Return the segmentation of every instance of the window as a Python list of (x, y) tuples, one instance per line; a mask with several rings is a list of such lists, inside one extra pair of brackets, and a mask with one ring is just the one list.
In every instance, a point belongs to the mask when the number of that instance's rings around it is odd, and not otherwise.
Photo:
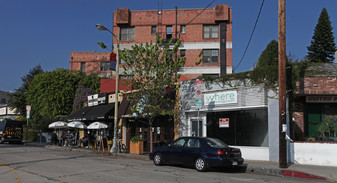
[(228, 145), (218, 139), (214, 138), (206, 138), (206, 140), (207, 144), (213, 148), (227, 148), (228, 146)]
[(85, 72), (85, 62), (81, 62), (80, 70), (83, 72)]
[(156, 34), (157, 32), (157, 26), (152, 26), (151, 29), (151, 34)]
[(218, 25), (204, 25), (203, 28), (203, 38), (218, 38), (219, 30)]
[(218, 78), (219, 76), (219, 74), (202, 74), (202, 76), (209, 77)]
[(135, 40), (135, 28), (133, 27), (122, 27), (121, 30), (121, 35), (120, 40), (125, 41)]
[(166, 26), (166, 39), (171, 39), (172, 37), (172, 33), (173, 31), (172, 26)]
[(206, 63), (217, 63), (218, 61), (218, 50), (216, 49), (213, 50), (213, 49), (209, 50), (203, 50), (203, 62)]
[(180, 29), (181, 34), (185, 34), (186, 32), (186, 25), (182, 25), (181, 24)]
[(201, 147), (200, 142), (198, 139), (189, 139), (189, 140), (186, 146), (188, 148), (200, 148)]
[(181, 49), (180, 52), (180, 57), (185, 57), (186, 55), (186, 50), (185, 49)]
[(181, 138), (183, 139), (180, 139), (174, 142), (173, 145), (175, 147), (183, 147), (185, 143), (187, 140), (186, 138)]
[(100, 65), (100, 71), (110, 71), (110, 67), (109, 62), (101, 62)]

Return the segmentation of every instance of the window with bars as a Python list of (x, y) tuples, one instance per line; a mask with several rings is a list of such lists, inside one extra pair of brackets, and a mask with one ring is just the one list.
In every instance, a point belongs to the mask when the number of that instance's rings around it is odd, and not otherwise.
[(219, 33), (219, 29), (218, 25), (204, 25), (203, 28), (203, 38), (207, 39), (210, 38), (218, 38)]
[(186, 55), (186, 50), (185, 49), (181, 49), (180, 52), (180, 57), (185, 57)]
[(172, 37), (172, 33), (173, 31), (172, 26), (166, 26), (166, 39), (171, 39)]
[(151, 34), (156, 34), (157, 32), (157, 26), (152, 26), (151, 29)]
[(82, 72), (85, 72), (85, 62), (81, 62), (81, 64), (80, 68)]
[(217, 63), (218, 61), (219, 54), (217, 49), (205, 49), (207, 50), (203, 50), (203, 63)]
[(110, 67), (109, 62), (101, 62), (100, 65), (100, 71), (110, 71)]
[(133, 27), (122, 27), (120, 31), (121, 37), (120, 35), (120, 40), (124, 41), (128, 41), (135, 40), (135, 28)]
[(181, 24), (180, 29), (181, 34), (185, 34), (186, 32), (186, 25), (182, 25)]

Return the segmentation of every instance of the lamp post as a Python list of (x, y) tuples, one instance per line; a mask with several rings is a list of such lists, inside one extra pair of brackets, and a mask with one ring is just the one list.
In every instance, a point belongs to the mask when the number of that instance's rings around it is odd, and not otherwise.
[[(116, 65), (116, 76), (115, 95), (115, 104), (114, 123), (114, 130), (113, 145), (110, 151), (112, 153), (116, 153), (118, 152), (117, 139), (117, 134), (118, 116), (118, 106), (119, 82), (119, 56), (118, 52), (119, 48), (119, 38), (111, 31), (104, 26), (100, 24), (96, 24), (96, 28), (100, 31), (107, 31), (111, 33), (113, 37), (117, 40), (117, 46)], [(113, 40), (112, 42), (112, 53), (113, 51)]]

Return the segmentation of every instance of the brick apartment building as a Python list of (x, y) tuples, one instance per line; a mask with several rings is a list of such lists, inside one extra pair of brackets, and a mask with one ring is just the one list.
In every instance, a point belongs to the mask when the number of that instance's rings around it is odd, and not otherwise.
[[(181, 44), (178, 55), (186, 58), (186, 62), (181, 71), (181, 80), (186, 80), (193, 79), (202, 75), (216, 76), (230, 74), (232, 73), (232, 9), (226, 5), (215, 5), (215, 8), (203, 9), (182, 9), (160, 10), (136, 11), (131, 11), (127, 8), (118, 8), (113, 14), (113, 33), (120, 36), (120, 49), (130, 49), (133, 44), (146, 43), (156, 39), (156, 35), (167, 41), (172, 38), (177, 39), (181, 39)], [(81, 70), (87, 73), (98, 73), (103, 77), (113, 78), (116, 76), (109, 69), (109, 65), (110, 53), (106, 52), (99, 53), (97, 52), (72, 52), (70, 55), (70, 70)], [(112, 81), (103, 80), (102, 90), (106, 92), (114, 91)], [(203, 50), (203, 62), (195, 66), (195, 62), (199, 60), (199, 54)], [(122, 76), (122, 66), (120, 66), (120, 79), (127, 79), (127, 76)], [(114, 45), (115, 52), (117, 47), (115, 40)], [(123, 64), (123, 60), (119, 63)]]

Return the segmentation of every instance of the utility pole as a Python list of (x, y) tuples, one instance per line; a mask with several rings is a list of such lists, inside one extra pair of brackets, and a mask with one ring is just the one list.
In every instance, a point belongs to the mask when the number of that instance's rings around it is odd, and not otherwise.
[(279, 167), (282, 168), (287, 168), (287, 162), (286, 143), (286, 139), (285, 137), (286, 133), (283, 129), (283, 125), (286, 125), (286, 102), (287, 98), (286, 93), (286, 38), (285, 15), (285, 0), (279, 0), (278, 3), (278, 9), (279, 24), (278, 22), (279, 38), (278, 46), (279, 54), (279, 89), (279, 143)]

